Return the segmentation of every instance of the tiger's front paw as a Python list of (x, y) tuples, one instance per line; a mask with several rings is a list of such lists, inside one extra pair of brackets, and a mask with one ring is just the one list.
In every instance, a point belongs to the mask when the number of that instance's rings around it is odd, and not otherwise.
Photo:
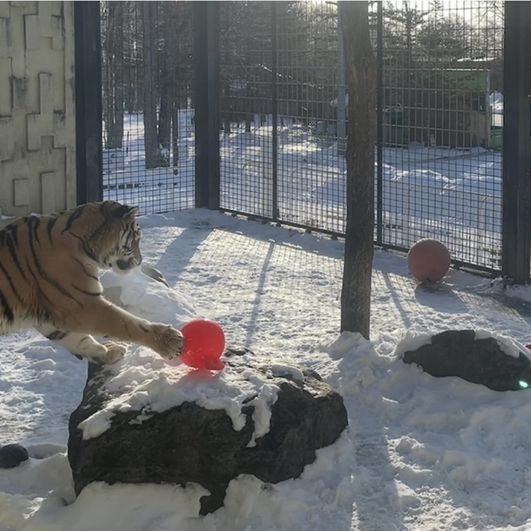
[(124, 356), (127, 350), (127, 348), (124, 344), (111, 342), (109, 342), (104, 344), (106, 351), (105, 355), (102, 357), (102, 361), (107, 364), (113, 364), (121, 360)]
[(184, 345), (184, 337), (180, 331), (168, 325), (156, 324), (153, 327), (153, 331), (155, 338), (155, 345), (154, 349), (162, 358), (169, 360), (181, 355)]

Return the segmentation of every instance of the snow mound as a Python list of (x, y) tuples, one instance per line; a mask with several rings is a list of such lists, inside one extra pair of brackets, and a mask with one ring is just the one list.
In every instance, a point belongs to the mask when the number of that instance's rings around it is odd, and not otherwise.
[(100, 280), (104, 288), (104, 295), (107, 299), (137, 316), (156, 322), (164, 322), (180, 328), (190, 320), (195, 318), (204, 317), (198, 314), (191, 303), (184, 295), (176, 293), (173, 289), (169, 288), (163, 283), (153, 279), (144, 273), (137, 267), (125, 275), (120, 275), (111, 270), (107, 270), (102, 273)]

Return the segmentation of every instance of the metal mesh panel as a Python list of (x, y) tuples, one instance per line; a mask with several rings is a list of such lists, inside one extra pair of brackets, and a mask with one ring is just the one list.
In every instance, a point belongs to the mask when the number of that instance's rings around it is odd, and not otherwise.
[(194, 207), (194, 114), (191, 103), (193, 77), (192, 58), (192, 11), (190, 2), (154, 2), (101, 2), (103, 106), (103, 145), (104, 198), (139, 206), (142, 213), (164, 212)]
[(344, 206), (345, 159), (338, 151), (337, 125), (338, 97), (337, 77), (339, 69), (344, 73), (344, 64), (338, 54), (338, 29), (337, 6), (330, 2), (293, 2), (277, 4), (278, 74), (278, 106), (279, 118), (278, 131), (279, 215), (283, 220), (340, 233), (344, 230)]
[[(419, 0), (414, 2), (372, 2), (370, 23), (379, 72), (375, 164), (375, 239), (379, 245), (405, 250), (420, 237), (434, 237), (446, 243), (456, 261), (482, 269), (500, 269), (501, 205), (504, 5), (498, 1), (444, 1)], [(336, 1), (233, 2), (220, 4), (220, 208), (338, 234), (345, 230), (345, 157), (348, 99)], [(194, 207), (194, 114), (192, 102), (192, 11), (190, 2), (101, 2), (104, 124), (104, 196), (140, 206), (143, 212), (159, 212)]]
[(220, 120), (221, 126), (220, 139), (221, 181), (220, 206), (225, 209), (272, 218), (274, 214), (273, 197), (275, 168), (273, 162), (273, 147), (274, 135), (273, 118), (274, 62), (273, 57), (272, 6), (270, 2), (236, 2), (221, 2), (220, 17), (220, 64)]
[(439, 2), (419, 1), (396, 4), (386, 3), (383, 8), (383, 34), (377, 36), (381, 50), (379, 68), (383, 69), (381, 142), (382, 160), (377, 176), (381, 184), (381, 243), (406, 249), (420, 237), (438, 238), (448, 246), (454, 259), (487, 269), (498, 269), (501, 250), (502, 109), (503, 8), (503, 2)]
[(221, 208), (336, 232), (343, 231), (344, 158), (337, 156), (337, 116), (336, 66), (338, 59), (337, 6), (331, 2), (223, 2), (221, 16), (221, 119), (222, 123), (221, 150)]
[[(378, 244), (404, 250), (421, 237), (434, 237), (447, 244), (455, 260), (483, 269), (499, 269), (501, 238), (501, 172), (503, 45), (503, 2), (434, 1), (372, 3), (371, 28), (379, 70), (379, 105), (374, 114), (379, 124), (375, 168), (376, 216), (375, 238)], [(348, 131), (345, 115), (348, 101), (341, 41), (338, 45), (338, 15), (336, 2), (223, 2), (221, 22), (222, 74), (222, 208), (335, 233), (344, 232), (345, 204), (345, 135)]]

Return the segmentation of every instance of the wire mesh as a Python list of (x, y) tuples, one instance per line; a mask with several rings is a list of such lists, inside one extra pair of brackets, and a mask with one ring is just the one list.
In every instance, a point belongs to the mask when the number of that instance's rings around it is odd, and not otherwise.
[(194, 166), (195, 148), (194, 113), (191, 100), (193, 81), (192, 50), (193, 42), (191, 1), (161, 2), (101, 1), (103, 132), (103, 180), (104, 198), (139, 206), (141, 213), (164, 212), (194, 207)]
[(232, 2), (221, 2), (220, 11), (220, 123), (220, 178), (221, 182), (220, 206), (225, 209), (272, 218), (274, 214), (273, 196), (275, 168), (273, 162), (273, 89), (274, 85), (272, 16), (273, 8), (271, 2)]
[[(374, 116), (382, 122), (375, 155), (375, 198), (375, 238), (380, 245), (407, 250), (418, 238), (431, 237), (445, 242), (456, 261), (484, 269), (499, 269), (501, 250), (501, 204), (504, 2), (456, 0), (441, 1), (421, 0), (406, 2), (372, 2), (370, 14), (371, 33), (378, 58), (380, 102)], [(343, 233), (345, 228), (345, 147), (348, 130), (348, 88), (345, 84), (345, 65), (338, 25), (337, 1), (302, 1), (294, 2), (223, 2), (221, 21), (222, 112), (222, 208), (262, 216), (323, 231)], [(379, 9), (382, 25), (376, 23)]]
[(381, 48), (382, 90), (382, 135), (380, 146), (383, 162), (377, 176), (382, 181), (382, 243), (406, 249), (419, 238), (436, 238), (446, 244), (455, 260), (488, 269), (499, 269), (501, 254), (501, 213), (503, 78), (503, 43), (504, 13), (503, 2), (460, 1), (422, 1), (384, 4), (382, 9), (383, 31), (378, 37), (378, 44)]
[[(345, 109), (344, 61), (342, 55), (338, 54), (338, 27), (337, 6), (336, 2), (284, 2), (278, 4), (277, 14), (279, 122), (278, 126), (279, 200), (279, 215), (283, 220), (335, 232), (344, 232), (345, 161), (343, 156), (344, 152), (346, 116)], [(338, 126), (343, 128), (343, 137), (338, 138)], [(343, 81), (338, 88), (338, 79), (343, 72)]]
[[(503, 52), (504, 2), (463, 0), (371, 2), (370, 24), (379, 75), (379, 102), (374, 116), (379, 126), (375, 154), (375, 239), (380, 245), (406, 250), (419, 238), (434, 237), (446, 243), (456, 261), (482, 269), (499, 270), (501, 253), (503, 90)], [(348, 131), (348, 90), (337, 3), (333, 1), (225, 2), (220, 3), (220, 208), (267, 218), (340, 235), (345, 229), (346, 164), (344, 156)], [(101, 2), (103, 88), (104, 196), (140, 206), (143, 212), (159, 212), (194, 207), (194, 129), (191, 2)]]
[(333, 2), (223, 2), (221, 16), (221, 123), (221, 208), (337, 232), (343, 231), (344, 159), (337, 157), (336, 94), (337, 34), (337, 5)]

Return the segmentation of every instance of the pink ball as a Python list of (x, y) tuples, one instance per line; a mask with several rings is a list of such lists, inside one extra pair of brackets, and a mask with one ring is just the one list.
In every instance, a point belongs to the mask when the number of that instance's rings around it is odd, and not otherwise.
[(446, 275), (449, 269), (451, 262), (450, 254), (446, 246), (438, 240), (432, 239), (421, 239), (414, 244), (410, 249), (407, 256), (408, 267), (411, 273), (420, 281), (438, 281)]
[(223, 354), (225, 347), (225, 338), (223, 330), (216, 322), (202, 319), (195, 319), (186, 324), (181, 330), (184, 337), (184, 346), (183, 351), (180, 357), (175, 359), (175, 363), (181, 362), (189, 366), (197, 369), (220, 370), (226, 365), (219, 358)]

